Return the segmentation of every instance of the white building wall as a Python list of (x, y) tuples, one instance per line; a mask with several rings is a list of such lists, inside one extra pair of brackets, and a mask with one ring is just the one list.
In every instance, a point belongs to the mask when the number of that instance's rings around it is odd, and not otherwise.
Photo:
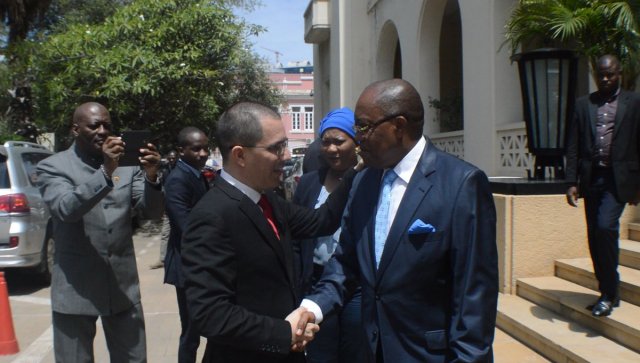
[[(434, 122), (435, 110), (428, 108), (428, 96), (438, 98), (440, 91), (440, 69), (439, 56), (441, 20), (447, 0), (330, 0), (330, 34), (328, 42), (314, 45), (314, 62), (316, 66), (316, 77), (315, 104), (318, 120), (331, 109), (344, 106), (353, 108), (362, 89), (375, 80), (390, 78), (392, 74), (396, 34), (402, 50), (402, 76), (416, 87), (420, 93), (425, 107), (425, 134), (434, 137), (438, 137), (439, 125)], [(501, 48), (504, 37), (504, 24), (516, 0), (459, 0), (462, 32), (464, 123), (464, 159), (485, 170), (489, 175), (499, 175), (500, 163), (499, 129), (522, 122), (519, 83), (516, 66), (510, 63), (508, 46)]]

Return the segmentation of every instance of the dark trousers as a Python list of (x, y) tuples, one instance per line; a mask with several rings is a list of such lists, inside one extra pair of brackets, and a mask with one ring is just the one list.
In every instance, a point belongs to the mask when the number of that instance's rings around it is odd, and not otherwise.
[(200, 342), (200, 336), (191, 321), (188, 311), (185, 292), (185, 289), (176, 286), (177, 299), (181, 324), (181, 330), (178, 353), (178, 363), (195, 363), (196, 361), (197, 352)]
[(362, 325), (361, 300), (361, 293), (359, 289), (347, 303), (339, 313), (331, 316), (322, 322), (321, 329), (316, 335), (314, 339), (307, 347), (307, 363), (354, 363), (365, 362), (365, 356), (366, 342), (364, 338), (364, 333)]
[[(146, 352), (145, 328), (142, 307), (139, 302), (127, 310), (113, 315), (99, 317), (102, 323), (110, 358), (110, 362), (114, 363), (127, 362), (137, 362), (142, 363), (147, 361)], [(96, 331), (96, 322), (99, 316), (77, 315), (54, 312), (52, 317), (53, 323), (54, 353), (56, 363), (94, 363), (94, 352), (93, 348)]]
[(619, 257), (619, 219), (625, 207), (625, 203), (619, 202), (616, 198), (615, 182), (611, 168), (595, 168), (593, 174), (590, 187), (584, 192), (585, 207), (589, 246), (592, 261), (600, 292), (612, 299), (618, 297), (619, 274), (617, 270)]

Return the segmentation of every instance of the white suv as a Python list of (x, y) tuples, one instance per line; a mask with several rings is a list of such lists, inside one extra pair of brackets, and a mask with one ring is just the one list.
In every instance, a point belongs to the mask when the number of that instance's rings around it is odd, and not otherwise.
[(32, 268), (45, 283), (50, 282), (50, 273), (53, 263), (54, 242), (52, 236), (52, 228), (49, 211), (43, 201), (36, 184), (37, 175), (36, 170), (37, 163), (54, 153), (42, 146), (34, 143), (15, 141), (9, 141), (0, 146), (0, 268)]

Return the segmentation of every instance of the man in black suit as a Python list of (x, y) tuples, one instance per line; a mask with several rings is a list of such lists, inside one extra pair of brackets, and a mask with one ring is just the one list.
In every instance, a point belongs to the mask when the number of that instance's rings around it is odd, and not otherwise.
[(171, 225), (169, 240), (165, 261), (165, 274), (164, 283), (175, 285), (181, 323), (181, 331), (178, 354), (178, 363), (195, 363), (200, 337), (190, 320), (186, 301), (181, 259), (181, 244), (183, 233), (186, 229), (187, 219), (192, 209), (208, 189), (208, 182), (201, 172), (208, 158), (208, 138), (200, 129), (193, 127), (185, 127), (178, 133), (178, 149), (180, 157), (165, 183), (165, 201), (167, 214)]
[(597, 75), (598, 91), (577, 100), (573, 120), (569, 130), (567, 156), (567, 179), (571, 185), (567, 191), (567, 202), (576, 208), (578, 195), (584, 197), (589, 246), (595, 273), (598, 280), (601, 297), (592, 305), (588, 306), (594, 316), (608, 316), (619, 303), (619, 276), (617, 271), (619, 250), (619, 220), (626, 203), (636, 205), (640, 196), (640, 94), (620, 89), (621, 69), (620, 61), (614, 56), (605, 54), (597, 62)]
[[(330, 234), (338, 228), (354, 173), (346, 172), (341, 186), (333, 192), (324, 205), (317, 209), (304, 208), (287, 202), (274, 194), (273, 189), (279, 184), (285, 161), (290, 158), (285, 131), (280, 116), (268, 107), (256, 103), (244, 102), (235, 105), (224, 113), (217, 124), (217, 139), (223, 159), (223, 168), (219, 177), (215, 178), (212, 188), (200, 201), (192, 211), (183, 241), (182, 255), (187, 299), (191, 316), (201, 335), (208, 339), (204, 362), (304, 362), (304, 354), (297, 352), (289, 353), (300, 340), (296, 335), (297, 321), (306, 314), (304, 308), (296, 309), (298, 298), (294, 273), (292, 239), (301, 239)], [(318, 326), (310, 323), (302, 328), (304, 339), (310, 340)]]

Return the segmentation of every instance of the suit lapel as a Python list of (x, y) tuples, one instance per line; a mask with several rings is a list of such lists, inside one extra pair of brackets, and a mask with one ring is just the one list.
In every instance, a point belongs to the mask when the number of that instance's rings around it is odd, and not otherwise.
[(614, 124), (615, 122), (614, 128), (614, 132), (612, 136), (612, 141), (617, 137), (618, 131), (623, 127), (620, 127), (627, 107), (628, 95), (625, 91), (621, 91), (618, 97), (618, 102), (616, 110), (616, 114)]
[(426, 196), (432, 188), (432, 183), (428, 180), (428, 176), (435, 171), (436, 152), (433, 144), (428, 144), (426, 149), (421, 157), (411, 178), (400, 204), (402, 207), (398, 209), (397, 213), (391, 226), (385, 244), (380, 263), (376, 276), (376, 280), (379, 280), (384, 273), (393, 257), (403, 236), (408, 229), (417, 209), (421, 204)]
[(268, 193), (267, 197), (272, 206), (274, 222), (276, 225), (280, 234), (280, 241), (276, 238), (272, 230), (271, 233), (274, 237), (275, 247), (273, 248), (281, 251), (283, 259), (282, 261), (286, 270), (291, 286), (294, 286), (293, 257), (293, 248), (289, 239), (289, 235), (285, 229), (283, 221), (285, 220), (284, 211), (284, 206), (281, 205), (281, 200), (273, 193)]
[(361, 198), (364, 204), (358, 204), (357, 209), (363, 208), (357, 213), (363, 213), (362, 218), (368, 217), (369, 221), (364, 229), (361, 239), (360, 248), (362, 248), (361, 256), (364, 257), (360, 264), (367, 267), (361, 269), (366, 276), (367, 280), (373, 282), (376, 272), (375, 255), (374, 251), (375, 239), (375, 221), (377, 209), (377, 205), (379, 197), (383, 170), (379, 169), (368, 169), (369, 171), (360, 183), (363, 187), (363, 192), (357, 194), (371, 197)]
[(588, 104), (589, 120), (591, 132), (591, 137), (590, 139), (594, 140), (596, 136), (597, 109), (597, 103), (593, 102), (589, 102)]
[[(290, 272), (291, 268), (287, 266), (285, 254), (280, 240), (278, 240), (259, 206), (251, 200), (242, 192), (227, 182), (222, 178), (216, 178), (215, 185), (219, 187), (232, 198), (237, 200), (239, 204), (238, 208), (244, 213), (254, 226), (259, 233), (263, 238), (262, 240), (272, 248), (278, 259), (289, 276), (290, 281), (292, 273)], [(275, 215), (275, 210), (274, 213), (274, 218), (278, 219)], [(277, 222), (279, 229), (281, 226)]]

